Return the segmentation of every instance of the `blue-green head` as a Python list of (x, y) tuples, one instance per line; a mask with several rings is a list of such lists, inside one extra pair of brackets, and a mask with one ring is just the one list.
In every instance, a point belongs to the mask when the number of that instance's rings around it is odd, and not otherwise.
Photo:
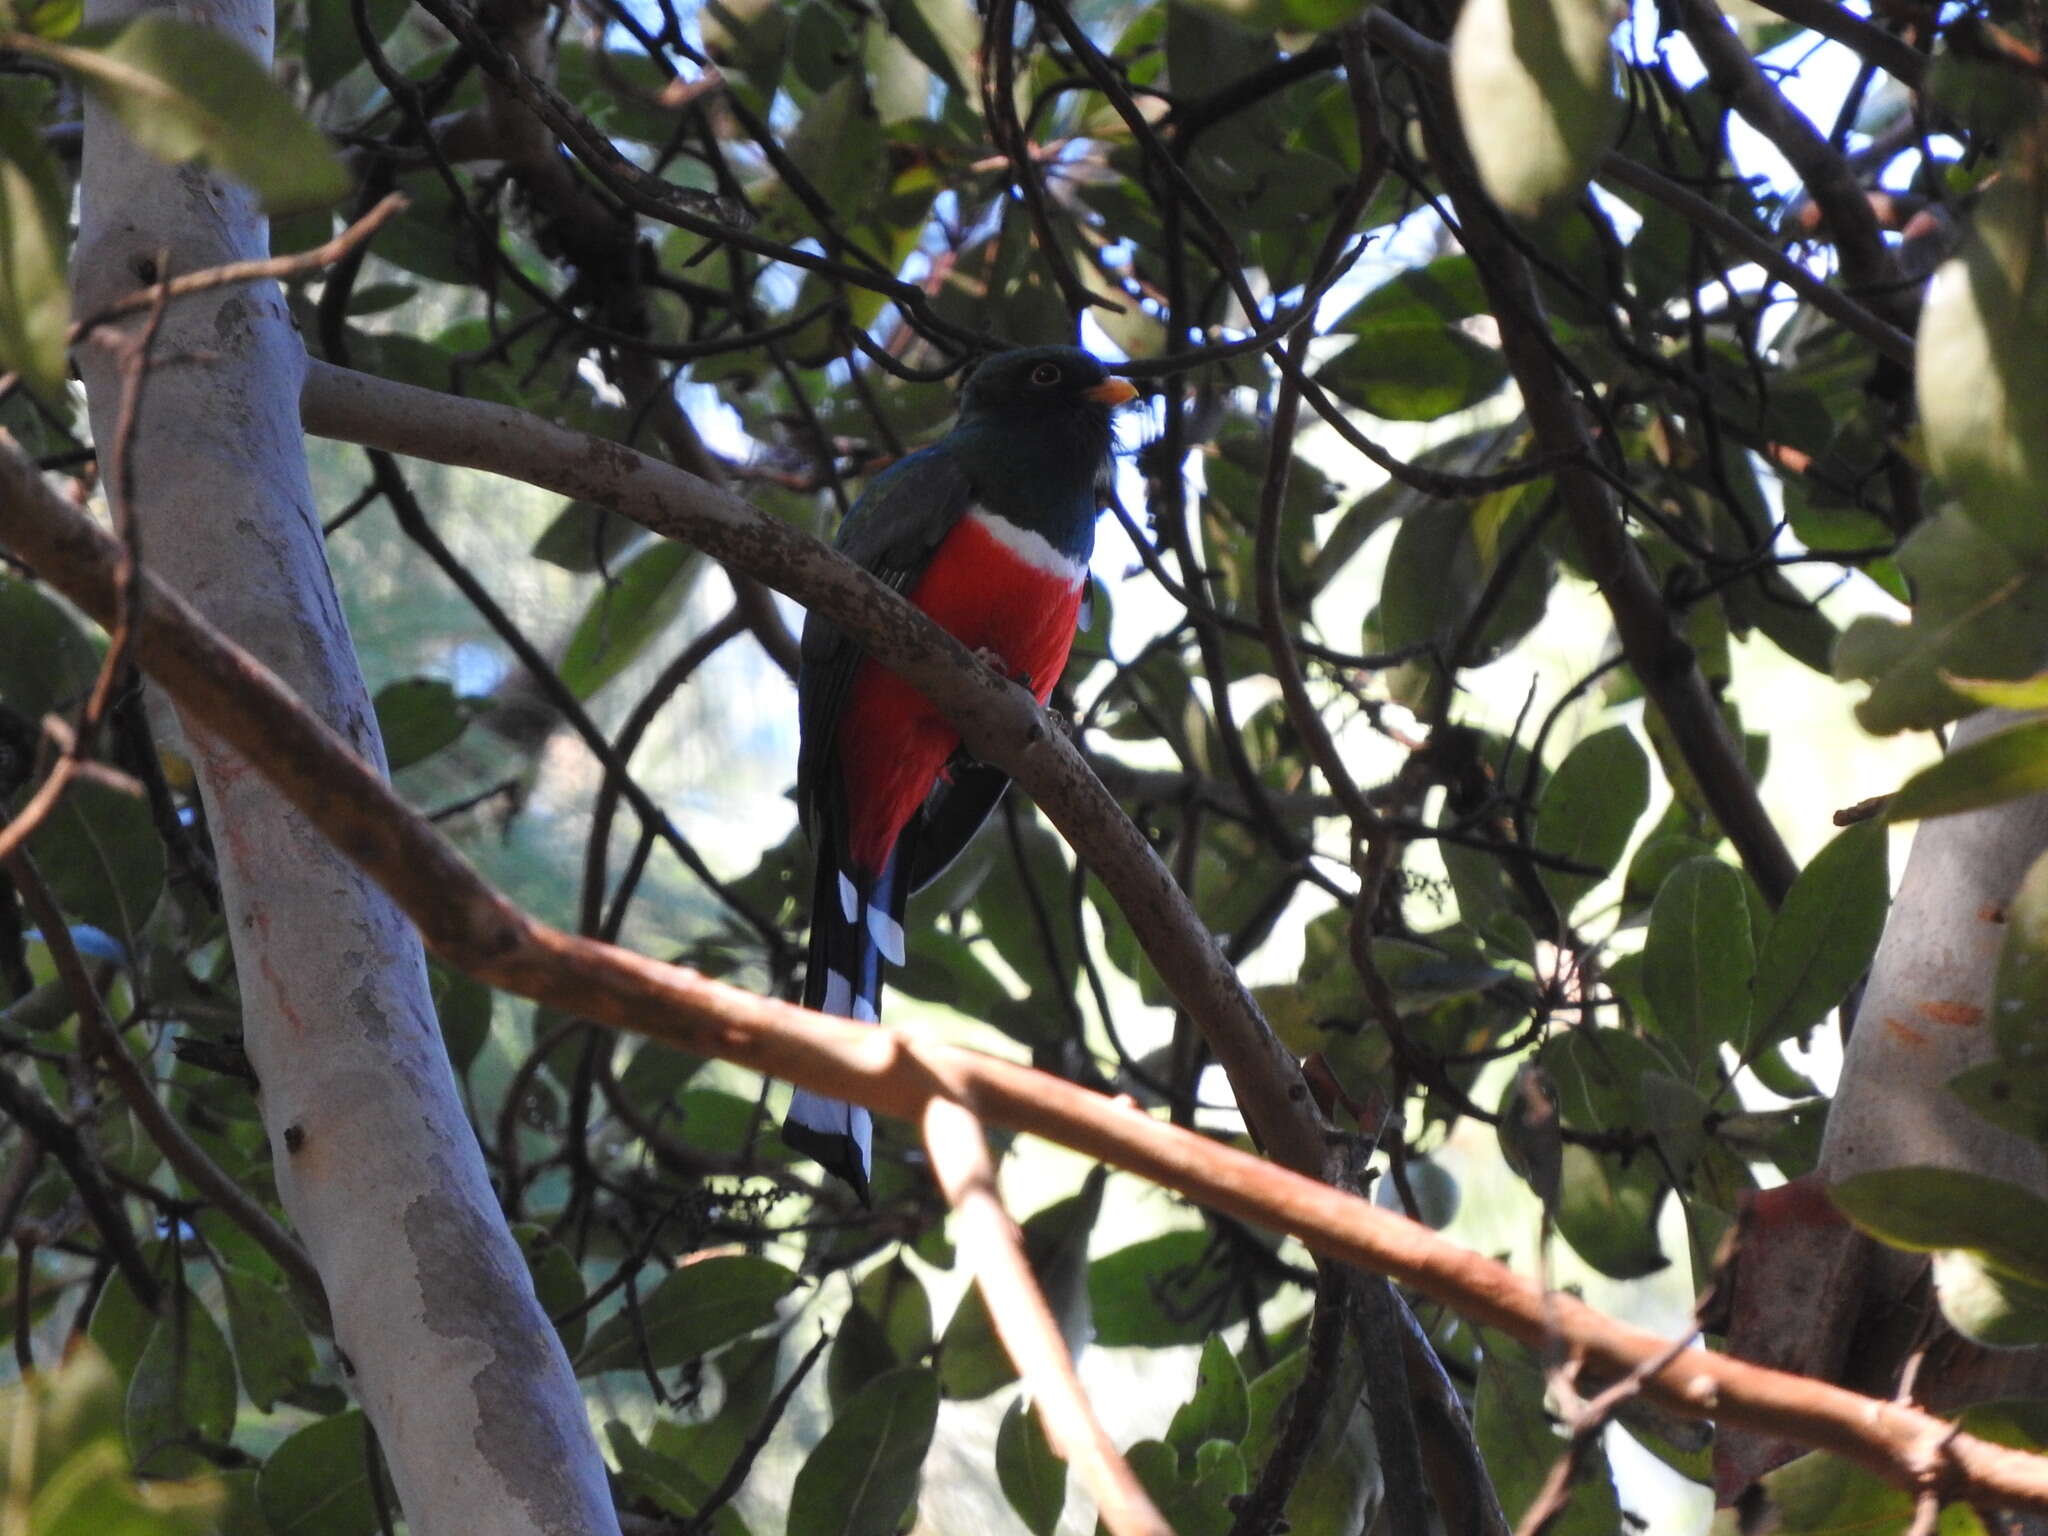
[(969, 465), (982, 499), (1011, 520), (1042, 530), (1064, 549), (1089, 538), (1099, 504), (1097, 486), (1106, 473), (1113, 444), (1112, 411), (1136, 398), (1138, 391), (1090, 353), (1071, 346), (1041, 346), (1000, 353), (979, 364), (964, 386), (959, 420), (944, 445)]

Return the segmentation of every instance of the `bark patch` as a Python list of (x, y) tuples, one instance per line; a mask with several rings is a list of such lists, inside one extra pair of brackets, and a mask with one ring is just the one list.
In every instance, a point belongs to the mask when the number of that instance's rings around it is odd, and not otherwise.
[(533, 1410), (558, 1390), (566, 1371), (556, 1336), (538, 1311), (523, 1263), (515, 1271), (501, 1262), (510, 1252), (507, 1234), (466, 1204), (424, 1195), (408, 1205), (403, 1224), (423, 1278), (424, 1321), (429, 1330), (447, 1339), (474, 1341), (488, 1358), (472, 1379), (476, 1413), (474, 1442), (479, 1454), (529, 1512), (535, 1529), (564, 1536), (582, 1536), (580, 1491), (571, 1470), (588, 1460), (589, 1445), (572, 1442), (555, 1414)]
[(1954, 1027), (1973, 1027), (1981, 1023), (1984, 1015), (1983, 1009), (1973, 1005), (1951, 1001), (1936, 1001), (1920, 1002), (1917, 1010), (1922, 1016), (1933, 1022)]

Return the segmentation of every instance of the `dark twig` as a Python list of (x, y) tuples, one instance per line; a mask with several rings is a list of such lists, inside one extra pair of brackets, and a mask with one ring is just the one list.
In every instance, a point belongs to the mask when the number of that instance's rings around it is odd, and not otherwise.
[(1526, 265), (1505, 239), (1471, 168), (1462, 134), (1448, 104), (1423, 94), (1420, 104), (1433, 161), (1459, 214), (1463, 235), (1500, 326), (1502, 342), (1541, 447), (1571, 460), (1558, 468), (1557, 482), (1586, 567), (1602, 591), (1635, 674), (1663, 716), (1713, 813), (1772, 906), (1781, 901), (1799, 870), (1761, 804), (1744, 760), (1643, 556), (1628, 536), (1607, 482), (1591, 471), (1593, 446), (1582, 414), (1550, 350), (1544, 307)]
[(718, 1512), (727, 1506), (743, 1485), (755, 1461), (784, 1415), (792, 1398), (831, 1341), (832, 1336), (822, 1331), (769, 1401), (759, 1421), (740, 1448), (723, 1477), (707, 1496), (694, 1515), (680, 1527), (677, 1536), (700, 1536), (709, 1531)]

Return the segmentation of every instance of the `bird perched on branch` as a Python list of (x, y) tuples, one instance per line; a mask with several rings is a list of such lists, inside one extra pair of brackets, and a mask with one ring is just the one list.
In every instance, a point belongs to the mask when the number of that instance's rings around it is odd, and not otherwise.
[[(1046, 701), (1064, 668), (1082, 607), (1112, 437), (1111, 412), (1138, 392), (1083, 349), (1056, 346), (1015, 350), (989, 358), (969, 377), (957, 422), (937, 443), (903, 459), (872, 481), (844, 521), (836, 547)], [(1009, 781), (999, 769), (964, 759), (957, 729), (909, 683), (871, 660), (825, 616), (813, 612), (804, 627), (799, 685), (798, 809), (817, 856), (804, 1006), (873, 1023), (879, 1016), (883, 961), (903, 963), (906, 899), (949, 865), (996, 805)], [(784, 1139), (868, 1198), (872, 1129), (868, 1110), (798, 1090), (785, 1120)]]

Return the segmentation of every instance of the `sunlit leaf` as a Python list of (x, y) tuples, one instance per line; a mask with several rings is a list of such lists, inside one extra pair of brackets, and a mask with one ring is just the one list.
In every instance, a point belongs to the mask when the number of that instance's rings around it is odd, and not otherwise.
[(1552, 776), (1538, 804), (1534, 842), (1539, 850), (1595, 872), (1580, 874), (1545, 868), (1541, 878), (1563, 914), (1567, 914), (1618, 861), (1649, 801), (1649, 759), (1626, 727), (1614, 726), (1588, 737), (1576, 746)]
[(908, 1366), (874, 1379), (847, 1405), (798, 1470), (790, 1495), (787, 1536), (893, 1536), (915, 1497), (921, 1469), (935, 1429), (940, 1396), (938, 1379), (930, 1369)]
[(1820, 1021), (1867, 969), (1880, 937), (1889, 903), (1886, 830), (1881, 821), (1867, 821), (1845, 829), (1814, 857), (1796, 880), (1772, 922), (1758, 954), (1747, 1055), (1796, 1036)]
[(718, 1255), (689, 1263), (671, 1272), (652, 1292), (639, 1298), (636, 1317), (622, 1310), (594, 1329), (576, 1363), (579, 1375), (646, 1365), (657, 1369), (682, 1364), (773, 1321), (781, 1298), (797, 1285), (797, 1276), (781, 1265), (754, 1256)]
[(2048, 532), (2037, 512), (2048, 491), (2048, 255), (2044, 255), (2044, 221), (2048, 219), (2048, 164), (2044, 164), (2042, 130), (2038, 125), (2019, 136), (2001, 174), (1976, 205), (1962, 249), (1938, 269), (1928, 287), (1917, 339), (1915, 377), (1923, 435), (1934, 470), (1960, 497), (1964, 511), (1986, 533), (2021, 557), (2036, 562), (2048, 553)]
[(996, 1470), (999, 1483), (1011, 1508), (1034, 1536), (1052, 1536), (1066, 1502), (1067, 1463), (1052, 1451), (1045, 1434), (1042, 1419), (1035, 1407), (1027, 1408), (1022, 1397), (1012, 1402), (999, 1427), (996, 1448)]
[(147, 13), (111, 32), (79, 33), (71, 44), (42, 44), (39, 50), (77, 73), (141, 148), (172, 164), (201, 160), (252, 188), (268, 211), (279, 213), (328, 205), (346, 193), (352, 181), (321, 134), (306, 121), (255, 58), (224, 42), (219, 31), (162, 13)]
[(33, 130), (10, 110), (0, 104), (0, 370), (14, 370), (51, 405), (61, 404), (65, 394), (67, 337), (70, 321), (70, 297), (66, 274), (67, 199), (60, 186), (56, 163)]
[(564, 683), (581, 699), (595, 694), (642, 654), (647, 646), (673, 622), (686, 600), (703, 563), (701, 554), (689, 546), (674, 540), (660, 540), (637, 553), (600, 588), (570, 638), (558, 669)]
[(1475, 164), (1488, 193), (1511, 214), (1537, 218), (1578, 197), (1597, 158), (1612, 141), (1622, 115), (1610, 39), (1617, 17), (1605, 0), (1469, 0), (1460, 12), (1451, 49), (1451, 76), (1458, 109)]
[(1716, 858), (1696, 858), (1680, 865), (1663, 884), (1653, 905), (1644, 950), (1644, 983), (1660, 1036), (1674, 1044), (1696, 1071), (1705, 1067), (1719, 1044), (1743, 1042), (1749, 1035), (1750, 991), (1756, 967), (1747, 904), (1740, 872)]

